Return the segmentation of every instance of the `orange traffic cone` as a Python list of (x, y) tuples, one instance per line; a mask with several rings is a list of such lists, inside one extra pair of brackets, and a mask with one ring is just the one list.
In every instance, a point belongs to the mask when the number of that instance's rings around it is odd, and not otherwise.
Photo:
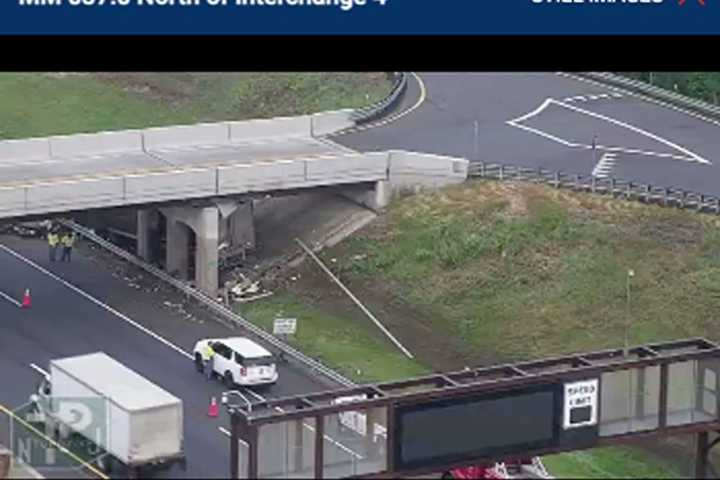
[(208, 410), (208, 416), (211, 417), (218, 417), (219, 413), (219, 409), (215, 396), (211, 397), (211, 401)]
[(29, 308), (31, 305), (31, 301), (30, 290), (26, 289), (23, 297), (22, 306), (21, 308)]

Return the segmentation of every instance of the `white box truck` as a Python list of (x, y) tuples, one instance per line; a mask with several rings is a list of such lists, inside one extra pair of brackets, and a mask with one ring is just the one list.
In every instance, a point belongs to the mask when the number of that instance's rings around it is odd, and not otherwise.
[(127, 468), (131, 477), (139, 476), (140, 467), (157, 466), (167, 466), (178, 461), (185, 469), (185, 457), (183, 447), (183, 405), (182, 401), (104, 353), (94, 353), (50, 361), (50, 369), (35, 395), (30, 398), (44, 422), (47, 432), (59, 439), (63, 443), (74, 435), (79, 435), (99, 448), (99, 454), (95, 456), (98, 465), (109, 473), (119, 462)]

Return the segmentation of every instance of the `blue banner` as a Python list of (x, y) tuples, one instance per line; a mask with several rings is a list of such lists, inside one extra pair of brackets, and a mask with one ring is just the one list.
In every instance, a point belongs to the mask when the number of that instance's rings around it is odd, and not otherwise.
[(712, 35), (720, 33), (720, 0), (1, 0), (0, 5), (0, 34), (68, 34), (123, 35), (127, 34), (278, 35)]

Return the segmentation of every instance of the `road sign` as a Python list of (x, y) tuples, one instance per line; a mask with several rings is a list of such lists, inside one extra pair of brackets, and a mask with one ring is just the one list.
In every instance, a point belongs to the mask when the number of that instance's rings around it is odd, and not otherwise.
[(295, 335), (297, 328), (297, 319), (293, 318), (283, 319), (279, 318), (274, 320), (274, 324), (273, 333), (276, 335)]
[(598, 387), (598, 379), (589, 380), (569, 383), (564, 384), (564, 402), (563, 427), (565, 430), (573, 428), (592, 426), (597, 423)]

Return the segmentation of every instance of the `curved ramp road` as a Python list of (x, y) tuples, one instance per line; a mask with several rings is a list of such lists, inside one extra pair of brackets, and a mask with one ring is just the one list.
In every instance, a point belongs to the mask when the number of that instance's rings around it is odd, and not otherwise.
[[(39, 376), (31, 367), (31, 363), (46, 369), (50, 359), (99, 351), (103, 351), (183, 400), (185, 412), (185, 445), (189, 467), (185, 473), (178, 467), (157, 474), (157, 478), (223, 478), (229, 475), (229, 438), (218, 429), (229, 425), (227, 414), (221, 410), (220, 418), (208, 418), (207, 409), (211, 396), (219, 398), (224, 387), (218, 382), (207, 382), (203, 376), (195, 372), (189, 353), (197, 339), (202, 337), (234, 335), (230, 330), (213, 322), (202, 324), (188, 322), (161, 308), (151, 294), (131, 288), (126, 282), (77, 252), (72, 263), (50, 263), (47, 258), (47, 248), (44, 242), (0, 236), (0, 291), (10, 298), (21, 298), (24, 288), (31, 288), (33, 302), (31, 309), (22, 309), (4, 297), (0, 299), (0, 377), (3, 383), (0, 393), (0, 403), (12, 408), (25, 403), (38, 384)], [(284, 396), (327, 389), (311, 377), (288, 366), (280, 366), (280, 383), (259, 394), (268, 397)]]
[(371, 150), (402, 149), (463, 157), (469, 160), (547, 168), (575, 173), (609, 176), (689, 189), (708, 194), (720, 194), (720, 123), (641, 99), (633, 94), (565, 74), (551, 73), (421, 73), (412, 82), (401, 110), (424, 92), (421, 104), (409, 114), (376, 127), (334, 135), (334, 140), (348, 147), (363, 151)]

